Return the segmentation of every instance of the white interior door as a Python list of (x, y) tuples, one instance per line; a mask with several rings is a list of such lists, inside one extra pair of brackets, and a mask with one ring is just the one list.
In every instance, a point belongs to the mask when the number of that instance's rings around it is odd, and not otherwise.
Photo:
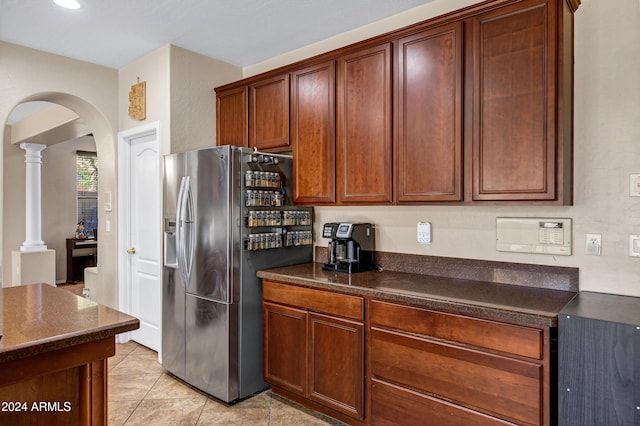
[(150, 348), (159, 352), (161, 343), (161, 238), (161, 221), (160, 198), (161, 186), (159, 148), (157, 127), (150, 129), (146, 126), (120, 135), (121, 167), (120, 181), (121, 209), (120, 267), (120, 308), (140, 320), (140, 328), (130, 334), (130, 338)]

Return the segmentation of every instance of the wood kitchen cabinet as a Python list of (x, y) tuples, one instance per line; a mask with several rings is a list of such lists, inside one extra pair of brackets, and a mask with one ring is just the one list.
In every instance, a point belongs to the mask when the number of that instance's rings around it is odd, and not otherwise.
[(465, 127), (466, 136), (471, 142), (471, 196), (473, 201), (544, 201), (555, 204), (571, 204), (571, 178), (572, 135), (573, 15), (569, 2), (562, 0), (529, 0), (481, 13), (467, 20), (467, 104), (469, 113)]
[[(221, 92), (244, 87), (248, 90), (248, 146), (264, 150), (292, 150), (294, 158), (294, 203), (312, 205), (446, 204), (567, 205), (573, 204), (573, 16), (581, 0), (496, 0), (479, 3), (405, 28), (329, 52), (216, 89)], [(227, 115), (231, 123), (218, 123), (220, 140), (237, 140), (223, 135), (241, 128), (241, 112), (232, 113), (218, 112), (221, 122)], [(218, 108), (241, 109), (238, 97), (220, 98)]]
[(301, 395), (307, 395), (307, 311), (271, 303), (265, 301), (263, 305), (264, 341), (264, 380), (271, 384)]
[(364, 417), (364, 298), (285, 284), (263, 279), (264, 380), (271, 384), (274, 392), (295, 400), (334, 417), (350, 423), (362, 421)]
[(338, 58), (337, 77), (337, 121), (336, 126), (337, 136), (336, 171), (338, 203), (364, 203), (375, 204), (392, 202), (392, 167), (393, 151), (392, 128), (392, 53), (391, 42), (377, 46), (359, 49)]
[(371, 424), (415, 424), (428, 417), (435, 424), (459, 425), (478, 424), (486, 425), (513, 424), (547, 425), (553, 423), (550, 407), (550, 359), (548, 330), (490, 321), (380, 301), (372, 300), (369, 306), (369, 335), (368, 356), (370, 368), (371, 411), (369, 420)]
[(289, 149), (289, 74), (286, 73), (254, 82), (249, 85), (249, 147), (260, 150)]
[(216, 141), (217, 145), (231, 145), (243, 147), (248, 147), (248, 89), (246, 85), (216, 93)]
[(463, 201), (463, 150), (462, 127), (463, 84), (463, 29), (461, 21), (426, 30), (398, 40), (396, 50), (398, 67), (397, 82), (398, 86), (397, 95), (398, 139), (395, 184), (398, 202)]
[(294, 71), (291, 75), (291, 100), (290, 133), (293, 156), (293, 201), (297, 204), (331, 204), (336, 202), (335, 190), (335, 61), (330, 61)]

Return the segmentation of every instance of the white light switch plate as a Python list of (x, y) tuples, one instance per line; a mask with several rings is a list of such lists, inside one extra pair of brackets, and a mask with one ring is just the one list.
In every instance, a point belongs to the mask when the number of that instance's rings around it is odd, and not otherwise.
[(629, 256), (634, 257), (640, 257), (640, 235), (635, 234), (631, 234), (630, 236), (629, 234)]
[(634, 197), (639, 197), (640, 195), (640, 174), (631, 174), (630, 176), (629, 191), (629, 196)]
[(586, 246), (585, 250), (586, 254), (600, 256), (601, 254), (602, 239), (601, 234), (586, 234)]
[(422, 244), (431, 244), (432, 240), (431, 233), (431, 222), (418, 222), (417, 227), (417, 241)]

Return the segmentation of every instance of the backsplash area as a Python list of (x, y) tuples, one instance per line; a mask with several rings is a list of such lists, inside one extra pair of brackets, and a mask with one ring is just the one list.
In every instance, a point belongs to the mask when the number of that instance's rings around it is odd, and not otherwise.
[[(562, 267), (468, 259), (398, 253), (382, 252), (376, 251), (375, 256), (376, 264), (387, 270), (401, 272), (498, 283), (549, 289), (575, 292), (579, 292), (579, 268)], [(324, 263), (328, 262), (328, 247), (315, 246), (315, 262)]]

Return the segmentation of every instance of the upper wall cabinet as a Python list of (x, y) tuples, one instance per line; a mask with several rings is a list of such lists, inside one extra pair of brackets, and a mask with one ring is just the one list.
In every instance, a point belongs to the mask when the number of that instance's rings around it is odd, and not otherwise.
[(232, 145), (244, 147), (248, 147), (248, 91), (246, 86), (241, 86), (216, 93), (216, 137), (217, 145)]
[(392, 66), (391, 43), (386, 43), (379, 46), (359, 50), (338, 59), (337, 80), (337, 152), (336, 161), (337, 197), (339, 202), (348, 203), (392, 203), (392, 153), (393, 149), (392, 130)]
[(397, 127), (398, 137), (395, 185), (399, 202), (463, 201), (463, 149), (462, 126), (463, 84), (463, 41), (462, 22), (457, 22), (421, 32), (401, 39), (397, 43), (398, 83), (397, 98)]
[(289, 149), (289, 73), (254, 82), (249, 85), (249, 147), (260, 150), (279, 149)]
[(573, 15), (563, 0), (529, 0), (478, 15), (468, 21), (468, 54), (470, 106), (472, 116), (467, 124), (467, 138), (471, 141), (473, 158), (471, 177), (472, 200), (539, 201), (571, 204), (572, 84), (572, 49)]
[[(241, 109), (242, 94), (234, 98), (232, 90), (241, 87), (248, 89), (248, 146), (264, 150), (292, 150), (294, 157), (294, 203), (317, 205), (438, 204), (571, 205), (573, 177), (573, 16), (581, 0), (493, 0), (474, 4), (469, 7), (216, 89), (218, 93), (218, 108)], [(223, 134), (241, 132), (242, 114), (218, 111), (219, 141), (236, 140)], [(231, 123), (221, 123), (227, 116)]]
[(294, 71), (291, 75), (291, 98), (290, 133), (293, 156), (293, 201), (297, 204), (330, 204), (335, 202), (335, 62), (332, 60), (327, 62)]

